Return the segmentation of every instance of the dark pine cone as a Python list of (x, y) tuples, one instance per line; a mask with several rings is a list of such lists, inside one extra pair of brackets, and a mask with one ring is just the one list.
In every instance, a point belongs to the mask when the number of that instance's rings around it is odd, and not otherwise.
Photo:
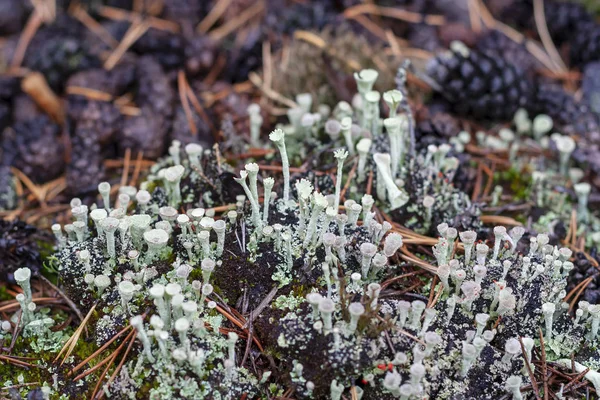
[(211, 39), (204, 35), (196, 35), (186, 44), (185, 51), (185, 64), (186, 72), (191, 76), (195, 76), (207, 73), (213, 66), (215, 62), (217, 54), (217, 45)]
[(559, 86), (542, 82), (537, 85), (534, 100), (526, 107), (531, 114), (535, 115), (543, 113), (549, 115), (558, 124), (562, 126), (563, 130), (567, 133), (571, 133), (583, 136), (592, 141), (600, 140), (600, 131), (597, 116), (592, 113), (587, 105), (576, 101), (572, 95)]
[[(594, 17), (587, 11), (583, 5), (572, 1), (552, 1), (544, 0), (544, 6), (545, 15), (549, 32), (555, 43), (559, 45), (563, 43), (577, 38), (580, 34), (584, 32), (586, 25), (594, 22)], [(531, 17), (533, 20), (533, 6)]]
[(1, 100), (0, 101), (0, 131), (2, 131), (10, 124), (11, 120), (11, 107), (9, 103), (5, 101)]
[(523, 44), (515, 42), (499, 31), (491, 30), (482, 35), (477, 41), (476, 46), (478, 50), (487, 54), (493, 57), (498, 57), (506, 60), (510, 60), (513, 65), (515, 65), (530, 76), (541, 66), (539, 62), (532, 55)]
[[(20, 90), (19, 80), (15, 77), (6, 75), (0, 75), (0, 132), (2, 132), (6, 127), (10, 125), (12, 118), (12, 99)], [(0, 5), (0, 15), (2, 13)]]
[(437, 146), (448, 142), (449, 139), (458, 135), (461, 130), (458, 120), (451, 115), (443, 112), (437, 112), (431, 116), (425, 115), (423, 120), (417, 124), (415, 131), (417, 150), (426, 149), (428, 145), (433, 144)]
[(104, 92), (116, 97), (120, 96), (126, 92), (129, 87), (133, 84), (135, 77), (135, 63), (121, 60), (112, 70), (108, 71), (104, 69), (92, 69), (79, 72), (71, 76), (67, 83), (67, 87), (72, 86), (88, 88)]
[(87, 136), (82, 134), (71, 137), (71, 159), (67, 167), (66, 174), (66, 180), (69, 186), (69, 193), (76, 195), (84, 195), (96, 191), (98, 183), (101, 182), (104, 174), (103, 160), (104, 160), (99, 142), (91, 135)]
[(224, 91), (228, 94), (214, 103), (210, 109), (215, 118), (213, 120), (219, 127), (220, 121), (224, 119), (226, 115), (229, 115), (234, 125), (234, 131), (241, 135), (247, 135), (249, 132), (249, 120), (247, 112), (247, 108), (251, 104), (251, 100), (249, 96), (245, 94), (235, 92), (229, 83), (222, 81), (218, 81), (210, 86), (205, 85), (202, 81), (195, 81), (192, 85), (196, 93), (207, 90), (213, 93)]
[(64, 166), (64, 149), (59, 139), (60, 128), (45, 115), (40, 115), (26, 121), (21, 121), (5, 129), (3, 135), (3, 164), (15, 166), (36, 183), (46, 182), (58, 177), (62, 173)]
[(502, 58), (489, 56), (476, 50), (472, 50), (462, 47), (441, 54), (429, 61), (427, 68), (427, 73), (440, 87), (440, 92), (452, 106), (453, 110), (459, 114), (468, 116), (475, 119), (508, 120), (512, 118), (517, 110), (530, 102), (532, 90), (532, 84), (526, 77), (523, 71)]
[(197, 129), (197, 134), (193, 135), (186, 115), (182, 106), (178, 105), (175, 111), (170, 138), (171, 141), (176, 140), (180, 141), (183, 147), (184, 146), (190, 143), (199, 143), (205, 148), (210, 147), (214, 142), (213, 136), (210, 128), (200, 116), (192, 109), (192, 117)]
[(34, 274), (38, 272), (42, 265), (38, 240), (50, 240), (47, 236), (38, 231), (35, 227), (26, 224), (22, 221), (8, 221), (0, 220), (0, 280), (14, 282), (13, 274), (16, 269), (26, 267), (31, 269)]
[(12, 210), (16, 205), (16, 201), (17, 201), (15, 192), (13, 175), (11, 172), (10, 167), (6, 166), (0, 166), (0, 210)]
[(70, 135), (71, 145), (71, 158), (67, 168), (67, 180), (70, 192), (74, 194), (83, 194), (94, 191), (103, 174), (103, 158), (114, 156), (114, 150), (112, 144), (117, 133), (122, 130), (123, 118), (118, 108), (113, 103), (92, 100), (76, 95), (69, 95), (67, 101), (67, 127)]
[(20, 91), (20, 80), (16, 77), (8, 75), (0, 75), (0, 99), (9, 100)]
[(591, 111), (600, 115), (600, 62), (595, 62), (585, 65), (581, 86), (583, 92), (583, 96), (585, 101), (590, 108)]
[(207, 13), (209, 10), (208, 1), (188, 0), (170, 0), (165, 2), (162, 14), (163, 17), (168, 20), (177, 22), (182, 25), (187, 24), (192, 27), (195, 27)]
[(26, 16), (26, 8), (22, 0), (4, 0), (0, 2), (0, 35), (5, 35), (17, 33), (22, 29)]
[(173, 113), (175, 94), (160, 64), (150, 56), (145, 56), (138, 59), (137, 70), (138, 90), (135, 97), (135, 103), (141, 108), (141, 115), (125, 118), (123, 129), (118, 140), (119, 151), (123, 154), (128, 147), (135, 155), (139, 151), (144, 151), (144, 157), (157, 158), (163, 155), (171, 126)]
[(60, 16), (54, 24), (38, 31), (27, 50), (24, 65), (30, 69), (42, 72), (51, 87), (55, 90), (61, 91), (62, 87), (69, 76), (78, 71), (100, 66), (100, 61), (89, 53), (82, 40), (84, 36), (77, 22), (65, 16)]
[(594, 61), (600, 61), (600, 25), (592, 21), (592, 22), (583, 23), (579, 25), (579, 29), (571, 33), (570, 49), (571, 63), (572, 65), (582, 67), (587, 64)]
[(136, 53), (142, 55), (152, 55), (154, 60), (158, 61), (163, 68), (167, 70), (171, 70), (176, 68), (180, 68), (183, 63), (185, 58), (184, 53), (184, 49), (185, 45), (183, 37), (177, 34), (162, 30), (151, 28), (141, 37), (137, 40), (131, 49)]
[[(569, 1), (564, 1), (544, 0), (544, 12), (548, 30), (554, 42), (559, 45), (572, 39), (574, 32), (578, 30), (582, 25), (594, 20), (593, 16), (588, 13), (584, 6), (577, 2)], [(488, 5), (493, 12), (498, 15), (503, 22), (513, 25), (522, 30), (537, 31), (534, 16), (533, 0), (490, 0)]]
[(70, 120), (70, 125), (71, 136), (89, 136), (99, 143), (103, 145), (110, 143), (116, 134), (121, 128), (122, 124), (122, 116), (117, 107), (113, 104), (108, 102), (89, 100), (84, 97), (76, 95), (70, 95), (68, 98), (68, 108), (67, 112)]
[[(581, 253), (576, 253), (576, 258), (574, 262), (575, 268), (570, 274), (567, 288), (567, 292), (571, 290), (580, 283), (591, 276), (595, 276), (591, 283), (587, 286), (579, 300), (589, 301), (592, 304), (596, 304), (600, 303), (600, 271), (594, 267), (588, 259)], [(590, 254), (599, 262), (600, 258), (594, 248)]]
[(283, 34), (290, 35), (296, 30), (321, 30), (327, 25), (334, 23), (338, 16), (340, 10), (335, 0), (327, 0), (315, 2), (304, 2), (277, 0), (269, 0), (266, 8), (268, 11), (264, 19), (264, 25), (268, 31), (277, 34)]
[(263, 36), (260, 28), (255, 28), (249, 32), (244, 41), (241, 45), (229, 45), (227, 51), (227, 67), (222, 77), (225, 80), (232, 82), (238, 82), (247, 81), (249, 72), (259, 69), (262, 65), (262, 44)]

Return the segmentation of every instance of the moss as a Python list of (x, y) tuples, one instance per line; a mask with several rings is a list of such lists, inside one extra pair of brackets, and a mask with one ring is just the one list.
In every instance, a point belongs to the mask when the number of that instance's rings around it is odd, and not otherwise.
[(494, 177), (495, 184), (501, 184), (510, 190), (514, 200), (521, 201), (528, 199), (530, 195), (532, 178), (530, 173), (525, 168), (519, 169), (513, 166), (507, 171), (497, 172)]

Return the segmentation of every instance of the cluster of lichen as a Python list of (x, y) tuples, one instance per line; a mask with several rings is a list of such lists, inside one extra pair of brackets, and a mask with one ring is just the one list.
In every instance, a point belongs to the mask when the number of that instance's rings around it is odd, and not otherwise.
[[(412, 114), (403, 111), (404, 94), (396, 89), (382, 94), (372, 89), (378, 72), (368, 69), (354, 75), (359, 92), (352, 103), (340, 102), (333, 108), (313, 105), (311, 95), (297, 95), (298, 108), (288, 110), (289, 124), (282, 124), (269, 135), (282, 165), (282, 179), (266, 176), (257, 163), (249, 162), (233, 180), (238, 192), (226, 187), (218, 178), (232, 169), (219, 161), (218, 150), (206, 151), (197, 145), (171, 145), (170, 156), (160, 161), (140, 188), (121, 187), (115, 205), (108, 182), (98, 184), (103, 204), (89, 208), (75, 198), (72, 202), (73, 223), (53, 226), (59, 248), (54, 259), (66, 292), (86, 312), (95, 306), (91, 337), (100, 347), (130, 324), (137, 334), (136, 346), (104, 392), (114, 398), (267, 398), (293, 387), (295, 398), (340, 398), (351, 391), (358, 399), (407, 399), (499, 398), (507, 393), (521, 399), (520, 387), (529, 383), (533, 348), (541, 344), (538, 330), (542, 328), (547, 359), (569, 367), (574, 353), (576, 369), (599, 389), (597, 344), (599, 339), (600, 306), (580, 302), (573, 319), (564, 300), (572, 251), (550, 245), (547, 234), (530, 238), (525, 255), (516, 251), (525, 229), (495, 226), (490, 247), (477, 239), (479, 209), (451, 183), (459, 162), (452, 152), (461, 152), (466, 139), (415, 153)], [(379, 221), (375, 207), (420, 232), (435, 232), (440, 238), (432, 250), (436, 280), (431, 283), (429, 297), (414, 295), (412, 302), (382, 295), (391, 277), (404, 271), (397, 254), (404, 240), (389, 221)], [(24, 293), (19, 295), (22, 325), (31, 341), (32, 351), (56, 351), (65, 338), (48, 329), (57, 322), (37, 308), (31, 296), (28, 269), (14, 274)], [(291, 175), (290, 165), (306, 151), (313, 145), (336, 170), (335, 182), (310, 173)], [(251, 313), (241, 327), (227, 322), (228, 305), (242, 304)], [(252, 144), (261, 146), (259, 110), (255, 104), (249, 109)], [(260, 342), (277, 360), (264, 369), (252, 368)], [(44, 382), (45, 394), (58, 398), (69, 381)], [(354, 182), (343, 188), (349, 177), (350, 156), (355, 159)], [(217, 210), (234, 193), (235, 202)], [(383, 97), (387, 119), (380, 116)], [(77, 384), (88, 383), (94, 375), (88, 375)]]

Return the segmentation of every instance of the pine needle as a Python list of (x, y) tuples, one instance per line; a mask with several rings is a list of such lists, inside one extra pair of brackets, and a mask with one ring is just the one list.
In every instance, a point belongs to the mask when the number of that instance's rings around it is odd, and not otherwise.
[(62, 366), (66, 360), (72, 353), (75, 348), (82, 333), (86, 324), (92, 315), (95, 309), (96, 305), (96, 304), (90, 309), (88, 313), (79, 326), (73, 334), (67, 341), (57, 356), (54, 360), (55, 364), (64, 352), (64, 356), (62, 362), (59, 364)]

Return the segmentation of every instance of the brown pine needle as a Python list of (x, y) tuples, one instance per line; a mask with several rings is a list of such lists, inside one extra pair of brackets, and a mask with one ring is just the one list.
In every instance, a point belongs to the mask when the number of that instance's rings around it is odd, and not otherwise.
[(404, 279), (411, 276), (418, 275), (425, 273), (425, 271), (421, 270), (416, 270), (411, 272), (394, 277), (389, 279), (385, 281), (381, 284), (382, 289), (397, 281)]
[(358, 158), (356, 158), (352, 168), (349, 173), (347, 177), (347, 180), (341, 192), (340, 197), (344, 201), (345, 197), (346, 192), (349, 188), (352, 181), (355, 175), (358, 164)]
[(500, 31), (515, 43), (524, 44), (528, 51), (549, 70), (556, 71), (554, 64), (550, 57), (538, 43), (526, 39), (523, 34), (522, 34), (513, 28), (494, 19), (482, 0), (478, 0), (478, 7), (484, 23), (488, 28), (494, 29)]
[[(244, 324), (245, 323), (241, 322), (235, 317), (229, 313), (219, 306), (216, 307), (216, 310), (222, 314), (235, 325), (244, 330), (245, 333), (248, 334), (248, 330), (243, 328)], [(255, 343), (261, 352), (264, 351), (264, 350), (261, 344), (258, 339), (254, 335), (252, 338), (254, 343)], [(208, 297), (205, 301), (209, 301)]]
[(131, 149), (127, 148), (125, 152), (124, 163), (120, 184), (121, 187), (126, 185), (127, 183), (129, 171), (131, 155)]
[(202, 106), (198, 98), (191, 87), (186, 79), (184, 79), (185, 87), (186, 94), (189, 100), (196, 111), (211, 130), (215, 139), (215, 142), (218, 142), (218, 133), (214, 126), (214, 125)]
[[(570, 305), (569, 309), (570, 313), (574, 308), (579, 298), (584, 291), (589, 285), (596, 277), (595, 275), (592, 275), (580, 283), (580, 286), (575, 293)], [(573, 289), (574, 292), (577, 287)]]
[(196, 31), (203, 34), (207, 32), (219, 19), (227, 9), (231, 3), (232, 0), (218, 0), (209, 12), (200, 23), (196, 26)]
[(131, 186), (135, 186), (139, 177), (142, 166), (143, 156), (143, 151), (139, 151), (137, 156), (134, 171), (131, 180), (129, 184)]
[(550, 57), (556, 68), (563, 72), (569, 70), (566, 66), (554, 44), (549, 33), (544, 8), (544, 4), (543, 0), (534, 0), (534, 17), (537, 30), (546, 52)]
[[(62, 304), (62, 300), (54, 297), (35, 297), (31, 299), (38, 305), (45, 304)], [(19, 309), (20, 307), (19, 303), (15, 300), (11, 300), (0, 306), (0, 312), (9, 312), (14, 311)]]
[(128, 330), (132, 329), (131, 325), (124, 328), (116, 334), (108, 341), (91, 355), (81, 362), (70, 371), (68, 375), (71, 375), (76, 372), (84, 366), (90, 361), (99, 355), (119, 337)]
[(400, 20), (412, 23), (424, 23), (428, 25), (442, 25), (446, 22), (444, 16), (440, 15), (425, 15), (396, 8), (390, 7), (380, 7), (373, 4), (361, 4), (349, 8), (344, 11), (344, 15), (346, 18), (353, 19), (357, 16), (364, 14), (376, 15)]
[[(99, 9), (99, 14), (104, 17), (112, 20), (136, 22), (140, 20), (141, 16), (139, 12), (132, 12), (122, 9), (108, 6), (104, 6)], [(146, 20), (150, 27), (161, 30), (168, 31), (174, 33), (180, 33), (180, 27), (177, 23), (147, 15)]]
[(513, 218), (504, 216), (494, 215), (481, 215), (480, 218), (481, 222), (485, 224), (503, 225), (512, 226), (522, 226), (523, 224)]
[(37, 10), (34, 10), (28, 20), (21, 34), (11, 61), (10, 68), (13, 69), (18, 69), (21, 65), (25, 55), (28, 46), (30, 42), (41, 25), (43, 21), (43, 19), (40, 15)]
[(390, 45), (391, 50), (394, 57), (399, 58), (402, 56), (398, 39), (390, 29), (387, 29), (385, 32), (387, 38)]
[(47, 284), (55, 291), (57, 292), (60, 297), (62, 297), (69, 306), (77, 316), (80, 319), (81, 323), (85, 319), (73, 301), (61, 290), (49, 280), (44, 276), (40, 273), (39, 278), (42, 280)]
[(477, 0), (467, 0), (469, 15), (470, 24), (473, 31), (477, 33), (480, 33), (482, 29), (481, 18), (481, 14), (479, 9), (479, 5)]
[(263, 81), (260, 77), (256, 72), (250, 72), (248, 77), (251, 82), (259, 89), (269, 98), (282, 104), (290, 108), (294, 108), (298, 107), (297, 103), (285, 97), (272, 89), (266, 87)]
[(101, 374), (96, 385), (92, 394), (91, 399), (97, 399), (98, 397), (96, 396), (106, 375), (107, 375), (108, 371), (112, 366), (113, 363), (116, 358), (118, 353), (116, 351), (112, 354), (114, 355), (109, 356), (109, 360), (106, 367)]
[(420, 259), (406, 248), (404, 245), (400, 250), (403, 254), (400, 255), (401, 258), (422, 268), (430, 272), (435, 273), (437, 272), (437, 268), (423, 260)]
[(0, 355), (0, 361), (2, 361), (23, 367), (30, 368), (40, 368), (39, 366), (25, 362), (10, 356), (4, 355)]
[(249, 7), (242, 12), (235, 18), (231, 20), (225, 24), (213, 30), (209, 33), (209, 37), (213, 40), (218, 41), (224, 38), (263, 11), (265, 5), (263, 0), (259, 0), (261, 1), (256, 1), (253, 5)]
[(177, 80), (178, 84), (178, 88), (179, 98), (185, 113), (188, 124), (190, 131), (193, 136), (197, 136), (198, 132), (197, 126), (196, 126), (189, 103), (188, 97), (186, 93), (185, 75), (183, 70), (179, 70)]
[[(355, 70), (360, 70), (361, 66), (356, 60), (348, 59), (346, 54), (338, 54), (335, 49), (328, 46), (325, 40), (315, 33), (307, 31), (302, 30), (298, 30), (294, 32), (294, 38), (300, 40), (304, 41), (314, 46), (327, 52), (327, 54), (346, 64), (350, 69)], [(265, 82), (269, 82), (270, 75), (268, 75), (265, 68)], [(265, 87), (270, 88), (270, 83)]]
[(21, 171), (15, 167), (11, 167), (11, 172), (33, 193), (37, 200), (41, 203), (44, 201), (44, 196), (40, 188), (35, 184)]
[(112, 357), (107, 357), (98, 363), (98, 364), (91, 368), (83, 372), (72, 379), (73, 383), (93, 373), (107, 363), (111, 358)]
[(542, 366), (543, 383), (544, 387), (543, 389), (544, 395), (544, 400), (548, 400), (548, 381), (547, 368), (546, 355), (544, 337), (541, 328), (537, 328), (539, 329), (539, 331), (541, 354), (542, 360), (541, 358)]
[(265, 85), (266, 88), (272, 88), (273, 72), (273, 66), (271, 54), (271, 46), (269, 41), (265, 40), (262, 45), (263, 67), (263, 73)]
[[(129, 353), (135, 341), (136, 336), (135, 335), (135, 331), (134, 331), (130, 334), (132, 338), (126, 338), (126, 339), (123, 344), (124, 344), (128, 341), (130, 342), (129, 343), (121, 360), (117, 366), (117, 367), (107, 382), (107, 385), (110, 385), (114, 380), (117, 375), (121, 369), (126, 360)], [(102, 398), (104, 394), (104, 391), (100, 396), (99, 398)]]
[[(85, 87), (75, 86), (67, 86), (65, 92), (70, 95), (78, 95), (83, 96), (91, 100), (103, 101), (108, 102), (113, 100), (113, 96), (108, 93), (98, 90)], [(115, 104), (117, 103), (115, 100)]]
[[(532, 385), (534, 396), (535, 394), (536, 400), (540, 400), (539, 393), (539, 388), (536, 381), (531, 367), (530, 360), (525, 359), (525, 365)], [(526, 354), (525, 348), (521, 337), (519, 337), (519, 342), (521, 347), (522, 353), (522, 354)]]
[(60, 365), (62, 366), (66, 360), (72, 353), (76, 346), (80, 336), (83, 331), (86, 324), (92, 315), (95, 309), (96, 305), (96, 303), (89, 311), (87, 315), (73, 334), (67, 341), (57, 356), (54, 360), (55, 364), (64, 352), (64, 357)]
[(149, 24), (146, 20), (132, 23), (119, 44), (110, 55), (107, 59), (104, 64), (104, 69), (111, 70), (118, 63), (121, 58), (132, 45), (149, 29)]
[(38, 106), (56, 122), (60, 125), (64, 124), (65, 114), (61, 101), (48, 84), (43, 74), (36, 72), (29, 72), (21, 82), (21, 89), (31, 97)]
[(78, 20), (107, 45), (111, 48), (117, 47), (119, 43), (103, 25), (99, 23), (90, 16), (85, 9), (78, 4), (74, 4), (69, 10), (71, 15)]

